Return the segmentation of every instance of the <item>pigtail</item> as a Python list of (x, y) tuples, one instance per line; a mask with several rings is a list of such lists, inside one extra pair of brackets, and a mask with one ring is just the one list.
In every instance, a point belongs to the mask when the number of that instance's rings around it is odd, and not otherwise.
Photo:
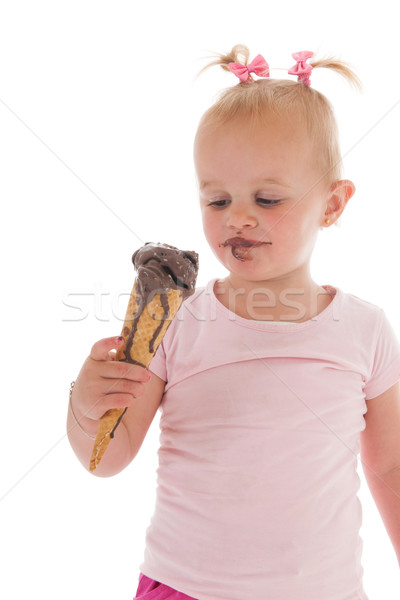
[(219, 53), (214, 54), (209, 58), (216, 58), (199, 71), (198, 76), (210, 67), (215, 66), (219, 66), (226, 71), (230, 71), (229, 67), (229, 63), (234, 62), (239, 62), (242, 64), (247, 65), (249, 60), (250, 52), (248, 48), (244, 45), (238, 44), (232, 47), (230, 52), (225, 54)]
[(359, 91), (363, 90), (361, 81), (354, 71), (350, 67), (348, 64), (332, 57), (327, 57), (327, 58), (314, 61), (310, 61), (310, 65), (314, 68), (325, 68), (333, 70), (347, 80), (353, 87)]
[[(250, 52), (248, 47), (242, 44), (238, 44), (232, 47), (231, 51), (225, 54), (221, 53), (216, 53), (210, 56), (213, 60), (203, 67), (199, 72), (197, 76), (201, 75), (204, 71), (213, 66), (219, 66), (226, 71), (230, 71), (229, 63), (240, 63), (247, 66), (249, 60)], [(317, 60), (310, 61), (309, 66), (313, 68), (322, 68), (331, 69), (348, 81), (353, 87), (360, 91), (362, 90), (362, 85), (360, 79), (347, 63), (332, 57), (329, 57)], [(304, 79), (309, 82), (305, 84), (310, 86), (309, 79)], [(311, 57), (313, 53), (305, 53)]]

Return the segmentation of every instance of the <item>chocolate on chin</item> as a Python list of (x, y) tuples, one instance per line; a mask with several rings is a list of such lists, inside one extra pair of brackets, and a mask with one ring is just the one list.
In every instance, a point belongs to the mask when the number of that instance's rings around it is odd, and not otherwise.
[[(183, 251), (167, 244), (147, 243), (133, 254), (132, 258), (137, 274), (130, 297), (121, 334), (124, 342), (117, 351), (115, 360), (136, 364), (148, 368), (155, 353), (167, 330), (183, 301), (195, 291), (199, 263), (197, 253), (190, 251)], [(89, 467), (91, 473), (97, 468), (127, 408), (108, 410), (100, 420)]]

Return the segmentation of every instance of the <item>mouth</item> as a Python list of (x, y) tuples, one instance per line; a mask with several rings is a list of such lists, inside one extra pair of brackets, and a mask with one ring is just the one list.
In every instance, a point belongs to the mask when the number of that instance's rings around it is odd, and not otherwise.
[(238, 237), (234, 237), (228, 239), (219, 246), (224, 247), (231, 246), (232, 254), (237, 260), (245, 261), (246, 260), (252, 260), (252, 255), (251, 257), (250, 251), (252, 248), (256, 248), (262, 245), (270, 245), (273, 243), (269, 241), (263, 241), (249, 240), (244, 238)]

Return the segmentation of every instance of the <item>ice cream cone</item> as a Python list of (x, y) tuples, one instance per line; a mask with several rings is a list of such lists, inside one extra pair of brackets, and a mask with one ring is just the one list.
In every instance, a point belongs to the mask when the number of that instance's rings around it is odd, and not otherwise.
[[(161, 266), (161, 274), (154, 268), (148, 267), (138, 268), (138, 275), (131, 293), (121, 334), (125, 343), (118, 349), (115, 359), (139, 365), (148, 368), (155, 353), (165, 334), (168, 327), (179, 309), (183, 300), (194, 291), (198, 267), (198, 261), (197, 254), (190, 252), (185, 253), (171, 246), (147, 244), (133, 255), (134, 264), (139, 252), (147, 259), (143, 261), (144, 265), (156, 260)], [(108, 410), (100, 420), (97, 434), (90, 462), (90, 472), (94, 471), (100, 462), (127, 408)], [(174, 268), (179, 271), (182, 277), (177, 285), (178, 278), (172, 276)], [(148, 258), (149, 252), (155, 255)], [(151, 279), (151, 286), (147, 289), (148, 284)], [(167, 280), (164, 273), (168, 273)], [(171, 265), (165, 265), (169, 261)]]

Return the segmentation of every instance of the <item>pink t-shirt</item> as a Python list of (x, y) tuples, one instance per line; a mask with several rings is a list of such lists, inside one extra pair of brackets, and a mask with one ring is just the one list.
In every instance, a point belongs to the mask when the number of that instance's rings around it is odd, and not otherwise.
[(140, 569), (145, 575), (200, 600), (366, 600), (362, 585), (360, 524), (361, 508), (357, 494), (360, 482), (356, 471), (360, 432), (365, 428), (366, 401), (379, 395), (400, 379), (400, 346), (382, 309), (330, 286), (324, 286), (334, 299), (324, 311), (308, 322), (277, 324), (244, 319), (229, 311), (214, 297), (214, 280), (199, 290), (181, 306), (149, 368), (167, 382), (162, 402), (157, 499), (154, 515), (147, 533), (145, 556)]

